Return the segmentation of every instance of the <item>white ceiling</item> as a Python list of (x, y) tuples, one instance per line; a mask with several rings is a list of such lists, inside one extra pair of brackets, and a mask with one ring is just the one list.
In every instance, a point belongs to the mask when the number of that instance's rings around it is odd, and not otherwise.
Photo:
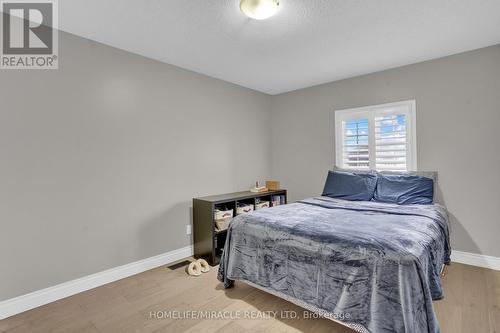
[(65, 31), (148, 57), (267, 93), (274, 94), (435, 58), (500, 43), (500, 0), (281, 0), (281, 8), (277, 15), (267, 20), (257, 21), (245, 17), (239, 10), (239, 0), (59, 0), (60, 29)]

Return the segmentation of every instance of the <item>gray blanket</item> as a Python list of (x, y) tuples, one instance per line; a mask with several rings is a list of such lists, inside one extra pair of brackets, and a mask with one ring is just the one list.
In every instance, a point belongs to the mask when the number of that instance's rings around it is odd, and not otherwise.
[(226, 288), (231, 287), (234, 280), (242, 280), (307, 308), (348, 324), (353, 328), (362, 327), (370, 332), (439, 332), (439, 326), (433, 310), (432, 300), (443, 298), (440, 276), (441, 266), (450, 262), (450, 252), (447, 213), (444, 207), (437, 205), (410, 205), (402, 206), (372, 202), (358, 202), (319, 197), (291, 204), (240, 215), (234, 218), (229, 228), (218, 276)]

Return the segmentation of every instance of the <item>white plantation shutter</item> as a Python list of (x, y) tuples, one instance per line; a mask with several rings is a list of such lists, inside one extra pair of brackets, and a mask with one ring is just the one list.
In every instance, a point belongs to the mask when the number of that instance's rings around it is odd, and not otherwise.
[(369, 126), (368, 119), (361, 119), (357, 120), (353, 120), (345, 121), (343, 125), (344, 134), (343, 151), (343, 166), (352, 169), (364, 169), (369, 168)]
[(369, 169), (399, 171), (416, 170), (415, 108), (415, 101), (407, 101), (374, 106), (337, 111), (335, 113), (336, 141), (336, 164), (342, 168), (353, 169)]
[(395, 115), (383, 116), (375, 116), (374, 120), (375, 128), (375, 170), (407, 171), (407, 147), (406, 114), (393, 114)]

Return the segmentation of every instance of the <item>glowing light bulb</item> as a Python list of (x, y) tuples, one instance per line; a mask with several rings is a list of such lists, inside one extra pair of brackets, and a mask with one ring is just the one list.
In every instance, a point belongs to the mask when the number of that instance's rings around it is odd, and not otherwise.
[(261, 20), (268, 18), (276, 14), (279, 8), (279, 0), (241, 0), (240, 5), (240, 9), (244, 14), (252, 19)]

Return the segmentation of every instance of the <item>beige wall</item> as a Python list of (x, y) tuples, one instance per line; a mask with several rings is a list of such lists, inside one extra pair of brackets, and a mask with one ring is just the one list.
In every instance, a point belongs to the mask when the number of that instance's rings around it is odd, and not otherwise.
[(270, 175), (270, 96), (151, 60), (61, 32), (60, 37), (60, 70), (0, 71), (0, 301), (9, 298), (189, 245), (191, 240), (186, 234), (186, 224), (190, 223), (191, 197), (247, 189), (258, 179), (263, 180)]
[(291, 199), (295, 200), (321, 194), (327, 171), (334, 165), (334, 110), (412, 99), (417, 99), (417, 134), (418, 166), (419, 170), (437, 170), (439, 174), (439, 188), (442, 200), (447, 206), (451, 215), (452, 245), (454, 249), (500, 257), (500, 219), (498, 209), (500, 202), (500, 45), (426, 62), (273, 96), (272, 103), (272, 173), (289, 191)]

